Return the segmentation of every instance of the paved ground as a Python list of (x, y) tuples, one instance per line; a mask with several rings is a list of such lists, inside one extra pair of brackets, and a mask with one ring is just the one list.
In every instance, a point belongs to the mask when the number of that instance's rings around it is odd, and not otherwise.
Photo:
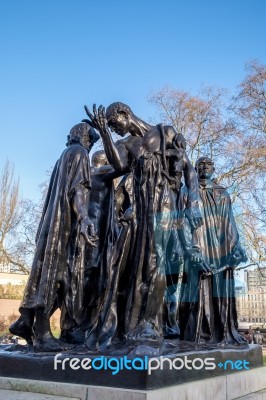
[(10, 390), (4, 390), (0, 389), (0, 400), (79, 400), (79, 399), (52, 395), (35, 393), (26, 392), (22, 392)]

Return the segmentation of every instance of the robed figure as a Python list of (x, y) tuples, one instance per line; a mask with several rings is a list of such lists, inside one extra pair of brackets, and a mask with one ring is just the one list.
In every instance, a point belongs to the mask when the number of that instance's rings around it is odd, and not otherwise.
[[(198, 177), (200, 200), (199, 204), (203, 217), (203, 225), (196, 230), (191, 229), (188, 221), (184, 220), (184, 228), (192, 246), (196, 247), (201, 251), (202, 262), (197, 266), (193, 265), (187, 260), (185, 264), (179, 310), (179, 321), (182, 339), (204, 343), (227, 345), (235, 344), (237, 345), (246, 343), (237, 331), (237, 318), (234, 279), (234, 268), (241, 262), (246, 261), (246, 255), (239, 242), (239, 237), (232, 209), (230, 197), (227, 191), (213, 180), (214, 166), (212, 160), (206, 157), (200, 157), (195, 164)], [(186, 201), (186, 190), (183, 190), (181, 201), (183, 208)], [(212, 273), (205, 273), (204, 268), (207, 264), (212, 270)]]
[[(88, 206), (91, 183), (89, 152), (93, 144), (100, 136), (86, 123), (79, 123), (72, 128), (68, 137), (67, 147), (57, 161), (53, 170), (36, 238), (36, 249), (29, 277), (19, 309), (21, 316), (10, 328), (11, 333), (24, 337), (29, 343), (33, 339), (34, 348), (39, 351), (56, 351), (64, 348), (61, 342), (53, 337), (50, 328), (50, 318), (54, 310), (59, 307), (63, 309), (64, 318), (69, 321), (72, 328), (80, 324), (84, 315), (83, 298), (86, 244), (95, 246), (94, 226), (88, 216)], [(35, 330), (32, 329), (35, 322)]]

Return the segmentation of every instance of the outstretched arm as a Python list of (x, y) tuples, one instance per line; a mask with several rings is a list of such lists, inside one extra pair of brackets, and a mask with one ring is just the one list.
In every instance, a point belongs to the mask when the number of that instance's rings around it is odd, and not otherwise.
[(123, 170), (127, 168), (128, 164), (128, 156), (127, 151), (125, 147), (120, 145), (118, 149), (112, 139), (111, 133), (108, 127), (105, 113), (105, 109), (101, 104), (96, 110), (96, 106), (94, 103), (93, 108), (93, 113), (90, 112), (87, 106), (85, 106), (85, 110), (90, 120), (86, 120), (91, 126), (98, 130), (101, 136), (108, 161), (116, 170)]

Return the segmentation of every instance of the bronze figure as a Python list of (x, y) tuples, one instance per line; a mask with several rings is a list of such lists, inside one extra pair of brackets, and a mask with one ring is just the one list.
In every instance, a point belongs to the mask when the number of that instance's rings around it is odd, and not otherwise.
[[(24, 337), (29, 343), (33, 342), (34, 350), (39, 351), (58, 351), (65, 348), (65, 343), (53, 337), (50, 328), (50, 317), (54, 310), (64, 304), (68, 317), (76, 327), (80, 324), (83, 318), (83, 296), (85, 253), (86, 243), (90, 246), (96, 246), (97, 237), (95, 233), (93, 224), (88, 215), (88, 204), (91, 185), (91, 178), (89, 162), (89, 152), (93, 144), (99, 137), (95, 131), (87, 124), (83, 122), (74, 126), (70, 131), (66, 148), (57, 162), (53, 170), (36, 239), (36, 249), (30, 274), (19, 311), (21, 315), (19, 319), (11, 325), (10, 332), (16, 335)], [(33, 324), (35, 325), (33, 333)]]
[[(181, 338), (190, 341), (195, 341), (199, 343), (204, 343), (224, 345), (244, 344), (246, 343), (237, 331), (237, 320), (233, 270), (239, 263), (247, 261), (246, 255), (240, 244), (238, 232), (232, 210), (230, 197), (227, 190), (211, 179), (215, 170), (213, 161), (207, 157), (202, 157), (197, 160), (195, 168), (197, 172), (200, 198), (199, 204), (203, 217), (203, 225), (196, 230), (193, 230), (190, 239), (193, 245), (200, 249), (202, 258), (201, 268), (193, 268), (188, 260), (185, 264), (185, 269), (179, 311), (179, 322), (181, 330)], [(212, 273), (203, 270), (206, 264), (212, 268)], [(186, 190), (183, 190), (183, 205), (186, 201)], [(187, 225), (188, 236), (190, 231), (189, 223)]]
[[(117, 346), (121, 348), (149, 342), (164, 344), (166, 338), (221, 346), (246, 344), (245, 340), (237, 333), (237, 326), (233, 270), (240, 263), (246, 261), (246, 255), (240, 244), (229, 195), (226, 190), (212, 179), (214, 168), (213, 161), (207, 157), (198, 158), (195, 171), (188, 159), (185, 138), (171, 126), (151, 125), (136, 116), (130, 107), (120, 102), (114, 102), (106, 108), (93, 106), (92, 112), (85, 106), (88, 118), (71, 129), (66, 148), (54, 167), (36, 239), (36, 249), (31, 271), (20, 308), (21, 317), (10, 326), (10, 332), (26, 339), (28, 343), (33, 345), (35, 351), (60, 351), (69, 348), (73, 345), (85, 343), (88, 349), (95, 351)], [(50, 327), (50, 317), (58, 307), (61, 311), (61, 340), (53, 338)], [(90, 168), (89, 152), (99, 136), (94, 129), (98, 130), (102, 138), (104, 149), (93, 154)], [(123, 138), (114, 142), (110, 131), (114, 131)], [(119, 176), (121, 180), (115, 191), (114, 180)], [(182, 281), (180, 293), (177, 286)]]
[[(124, 335), (129, 339), (137, 340), (158, 339), (163, 339), (163, 305), (166, 286), (165, 271), (167, 261), (167, 248), (172, 228), (173, 222), (176, 217), (176, 195), (179, 191), (182, 173), (188, 189), (188, 198), (187, 207), (191, 225), (195, 229), (202, 224), (202, 217), (198, 208), (198, 186), (195, 172), (185, 152), (185, 141), (182, 135), (177, 133), (171, 126), (165, 126), (161, 125), (153, 126), (138, 118), (127, 105), (117, 102), (110, 105), (106, 110), (101, 106), (97, 110), (95, 104), (92, 113), (86, 108), (90, 124), (100, 132), (108, 160), (115, 170), (125, 173), (132, 171), (133, 181), (133, 210), (134, 220), (131, 244), (126, 264), (129, 273), (127, 285), (127, 295), (124, 319)], [(131, 134), (114, 144), (109, 128), (121, 136)]]

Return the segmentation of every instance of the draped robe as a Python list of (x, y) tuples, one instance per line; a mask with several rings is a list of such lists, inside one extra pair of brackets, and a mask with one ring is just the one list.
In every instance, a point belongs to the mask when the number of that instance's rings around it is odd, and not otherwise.
[[(186, 260), (179, 309), (179, 323), (181, 331), (181, 337), (186, 340), (206, 343), (225, 344), (241, 344), (245, 343), (243, 339), (237, 332), (237, 318), (233, 269), (229, 267), (232, 255), (239, 244), (239, 236), (232, 210), (230, 197), (226, 190), (212, 181), (208, 183), (199, 180), (200, 208), (203, 216), (204, 224), (191, 234), (189, 226), (185, 223), (186, 235), (190, 236), (191, 244), (200, 248), (203, 261), (214, 269), (214, 275), (201, 280), (198, 269), (192, 266), (188, 260)], [(186, 202), (186, 194), (184, 190), (182, 199), (183, 207)], [(229, 266), (222, 272), (215, 273), (219, 268)]]
[(85, 247), (84, 238), (80, 235), (80, 225), (76, 214), (73, 208), (73, 199), (78, 185), (84, 186), (85, 192), (88, 196), (91, 182), (88, 151), (81, 145), (76, 143), (67, 147), (57, 162), (53, 170), (36, 238), (36, 248), (31, 270), (20, 307), (34, 309), (42, 307), (49, 316), (58, 303), (59, 307), (64, 301), (64, 306), (69, 314), (76, 324), (80, 324), (83, 317), (83, 293), (86, 245)]

